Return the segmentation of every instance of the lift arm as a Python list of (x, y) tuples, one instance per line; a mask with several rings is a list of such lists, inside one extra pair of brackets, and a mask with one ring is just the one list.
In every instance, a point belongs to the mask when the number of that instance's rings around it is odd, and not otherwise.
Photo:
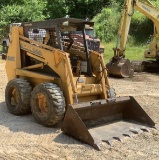
[[(129, 30), (132, 16), (134, 12), (134, 9), (138, 10), (139, 12), (143, 14), (148, 18), (152, 20), (156, 27), (156, 29), (159, 37), (159, 10), (148, 0), (143, 0), (145, 1), (139, 0), (126, 0), (124, 5), (124, 9), (122, 15), (122, 16), (118, 33), (118, 38), (116, 46), (116, 49), (118, 52), (115, 53), (117, 53), (116, 56), (119, 55), (119, 56), (124, 55), (124, 52), (126, 48), (126, 44)], [(120, 46), (119, 49), (118, 47), (118, 46), (120, 42)]]

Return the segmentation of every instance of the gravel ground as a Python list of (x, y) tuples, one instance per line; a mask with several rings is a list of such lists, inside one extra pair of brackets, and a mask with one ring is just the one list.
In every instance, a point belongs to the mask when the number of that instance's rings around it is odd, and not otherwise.
[[(5, 64), (3, 60), (0, 63), (0, 118), (0, 159), (13, 160), (18, 159), (22, 160), (37, 159), (48, 159), (71, 160), (112, 160), (117, 159), (139, 160), (143, 159), (148, 160), (159, 160), (159, 131), (154, 129), (149, 132), (145, 132), (134, 136), (131, 138), (126, 138), (122, 143), (118, 141), (114, 141), (113, 146), (109, 146), (109, 145), (103, 142), (101, 145), (102, 151), (97, 151), (90, 146), (86, 144), (82, 143), (71, 137), (67, 136), (60, 131), (60, 128), (46, 128), (36, 123), (32, 115), (18, 116), (11, 115), (8, 111), (5, 104), (4, 96), (4, 92), (7, 81), (5, 70)], [(138, 73), (132, 78), (122, 79), (118, 79), (110, 78), (110, 82), (115, 89), (118, 96), (123, 96), (127, 95), (134, 96), (135, 98), (143, 108), (155, 122), (158, 129), (159, 127), (159, 87), (158, 82), (159, 78), (159, 74)]]

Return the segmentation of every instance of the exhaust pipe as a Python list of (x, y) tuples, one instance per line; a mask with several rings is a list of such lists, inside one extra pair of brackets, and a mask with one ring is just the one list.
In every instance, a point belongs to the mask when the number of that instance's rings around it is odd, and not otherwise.
[(67, 134), (76, 138), (90, 145), (100, 151), (100, 145), (101, 141), (106, 142), (111, 145), (114, 139), (121, 141), (126, 136), (130, 137), (135, 133), (139, 133), (144, 131), (148, 131), (149, 127), (154, 128), (155, 124), (151, 118), (147, 114), (136, 101), (133, 97), (121, 97), (114, 99), (106, 99), (88, 102), (78, 104), (68, 105), (66, 113), (62, 125), (62, 131)]

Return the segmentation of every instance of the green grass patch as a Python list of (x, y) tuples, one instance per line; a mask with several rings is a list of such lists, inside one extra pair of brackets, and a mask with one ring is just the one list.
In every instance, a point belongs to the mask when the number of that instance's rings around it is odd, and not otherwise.
[[(142, 60), (146, 59), (144, 57), (144, 53), (147, 48), (146, 44), (134, 45), (136, 44), (127, 44), (125, 54), (126, 58), (127, 58), (131, 60)], [(114, 40), (113, 42), (105, 43), (103, 44), (105, 48), (104, 57), (105, 61), (108, 62), (114, 54), (113, 48), (116, 46), (116, 42)]]

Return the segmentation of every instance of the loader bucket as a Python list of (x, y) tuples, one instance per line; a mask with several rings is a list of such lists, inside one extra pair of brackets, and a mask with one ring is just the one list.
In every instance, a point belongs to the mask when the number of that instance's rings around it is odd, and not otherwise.
[(62, 125), (62, 131), (67, 134), (76, 138), (92, 146), (98, 150), (100, 150), (100, 145), (101, 141), (106, 142), (111, 145), (114, 139), (122, 141), (125, 136), (131, 137), (133, 134), (138, 133), (145, 131), (149, 131), (149, 128), (155, 126), (155, 123), (153, 121), (146, 113), (136, 101), (133, 97), (120, 97), (113, 100), (105, 100), (107, 99), (102, 100), (83, 103), (70, 105), (68, 106)]
[(134, 73), (134, 71), (129, 60), (127, 59), (116, 60), (112, 59), (109, 63), (106, 64), (106, 68), (108, 69), (108, 74), (111, 76), (121, 77), (125, 78), (128, 77), (132, 77)]

